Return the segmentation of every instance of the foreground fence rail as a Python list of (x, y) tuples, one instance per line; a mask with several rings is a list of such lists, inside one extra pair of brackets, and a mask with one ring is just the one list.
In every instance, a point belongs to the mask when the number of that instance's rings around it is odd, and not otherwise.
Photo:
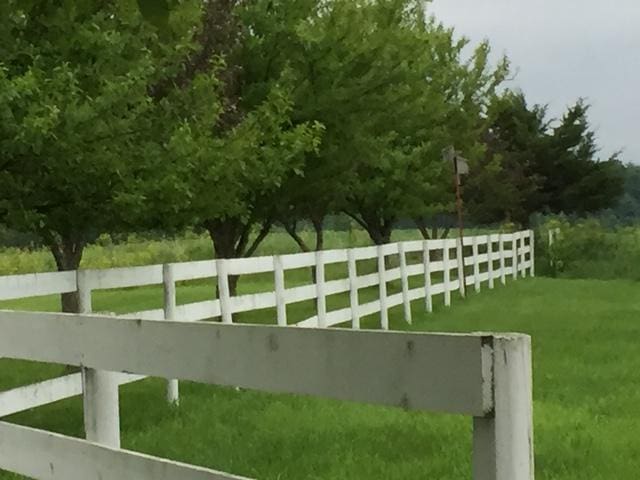
[[(309, 395), (419, 410), (469, 415), (474, 418), (473, 449), (473, 478), (477, 480), (529, 480), (533, 478), (533, 450), (530, 339), (525, 335), (457, 334), (432, 334), (261, 326), (207, 323), (162, 322), (97, 316), (3, 311), (0, 315), (0, 355), (10, 358), (68, 364), (101, 371), (150, 375), (268, 391)], [(234, 479), (233, 475), (176, 463), (82, 440), (0, 422), (0, 468), (36, 478), (61, 479), (99, 478), (106, 480), (127, 478), (146, 479)]]
[[(371, 247), (241, 259), (226, 259), (124, 268), (29, 274), (0, 277), (0, 300), (78, 292), (81, 317), (9, 313), (0, 315), (2, 322), (20, 318), (22, 323), (1, 324), (0, 356), (81, 366), (81, 372), (0, 393), (0, 417), (83, 394), (86, 437), (96, 449), (46, 432), (27, 430), (4, 424), (0, 439), (0, 461), (3, 438), (37, 438), (52, 449), (76, 447), (98, 452), (117, 463), (111, 450), (99, 450), (97, 443), (116, 449), (120, 447), (118, 387), (153, 375), (167, 378), (167, 401), (179, 402), (178, 378), (267, 390), (320, 395), (344, 399), (473, 415), (475, 420), (474, 448), (475, 478), (530, 478), (510, 475), (515, 471), (525, 471), (532, 460), (504, 445), (508, 440), (524, 445), (519, 436), (531, 430), (522, 420), (531, 417), (519, 396), (530, 397), (528, 349), (518, 337), (441, 336), (427, 351), (440, 352), (435, 343), (452, 344), (449, 357), (422, 358), (421, 371), (437, 368), (423, 379), (443, 390), (439, 393), (403, 391), (401, 398), (384, 398), (360, 379), (360, 372), (347, 380), (349, 385), (363, 383), (360, 394), (354, 387), (331, 388), (330, 374), (339, 378), (346, 373), (316, 370), (328, 359), (348, 357), (353, 353), (318, 350), (335, 335), (304, 328), (286, 329), (276, 335), (273, 329), (239, 330), (235, 332), (268, 332), (268, 344), (277, 352), (284, 337), (292, 334), (302, 351), (291, 352), (275, 371), (263, 370), (265, 358), (277, 358), (274, 353), (259, 358), (251, 353), (252, 371), (270, 380), (260, 384), (260, 377), (243, 379), (232, 375), (238, 352), (254, 348), (255, 337), (239, 338), (231, 350), (212, 339), (202, 346), (212, 326), (189, 323), (212, 319), (230, 327), (241, 313), (272, 308), (275, 325), (320, 328), (349, 322), (352, 328), (359, 331), (363, 317), (379, 314), (380, 328), (389, 330), (389, 309), (401, 306), (404, 319), (410, 323), (417, 299), (428, 313), (433, 310), (436, 297), (441, 296), (445, 306), (451, 306), (453, 292), (465, 296), (469, 288), (479, 293), (485, 284), (490, 288), (534, 273), (533, 231), (494, 234), (454, 239), (411, 241)], [(112, 317), (91, 317), (94, 291), (162, 284), (164, 307)], [(165, 346), (164, 353), (156, 352), (150, 358), (163, 358), (158, 367), (134, 362), (138, 357), (123, 356), (121, 364), (111, 357), (121, 350), (123, 339), (137, 339), (129, 350), (138, 351), (142, 330)], [(218, 298), (178, 305), (176, 293), (180, 282), (213, 278), (219, 292)], [(361, 340), (372, 345), (359, 353), (366, 358), (377, 348), (378, 362), (368, 366), (379, 375), (404, 366), (393, 356), (387, 366), (382, 343), (394, 340), (365, 331)], [(215, 346), (221, 363), (226, 357), (228, 371), (217, 370), (214, 377), (206, 376), (210, 366), (197, 364), (202, 358), (185, 356), (187, 352), (172, 350), (171, 345), (179, 337), (190, 346), (200, 345), (199, 354), (203, 356)], [(240, 295), (230, 294), (230, 276), (254, 274), (272, 276), (272, 290)], [(289, 318), (288, 305), (312, 300), (317, 311), (312, 317), (293, 320)], [(314, 268), (313, 283), (288, 285), (287, 271)], [(305, 347), (317, 353), (301, 375), (290, 377), (296, 355), (305, 356)], [(327, 298), (341, 294), (348, 298), (347, 306), (331, 310)], [(139, 458), (131, 452), (123, 464), (149, 465), (157, 460)], [(100, 338), (104, 359), (84, 344), (92, 338)], [(182, 475), (178, 478), (237, 478), (209, 470), (202, 477)], [(480, 359), (503, 351), (502, 359), (515, 358), (508, 367), (495, 360)], [(435, 376), (439, 374), (464, 379), (464, 389)], [(345, 268), (345, 278), (330, 278), (331, 269), (342, 264)], [(376, 289), (377, 299), (363, 302), (365, 289)], [(311, 375), (323, 379), (322, 389), (305, 382)], [(494, 416), (496, 407), (504, 404), (505, 415)], [(182, 466), (160, 461), (168, 471)], [(398, 349), (405, 355), (414, 356), (414, 349)], [(479, 353), (474, 350), (477, 338), (482, 339)], [(80, 475), (50, 478), (88, 478)], [(521, 345), (508, 354), (504, 353), (514, 345)], [(461, 348), (470, 340), (474, 347)], [(501, 451), (510, 456), (500, 460)], [(144, 319), (133, 324), (129, 319)]]

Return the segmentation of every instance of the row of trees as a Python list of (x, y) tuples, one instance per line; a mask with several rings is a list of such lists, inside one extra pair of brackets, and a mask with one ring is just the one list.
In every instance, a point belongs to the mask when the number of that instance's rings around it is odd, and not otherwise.
[[(174, 231), (190, 226), (204, 227), (211, 237), (216, 257), (250, 256), (275, 224), (282, 224), (304, 250), (323, 247), (322, 227), (325, 216), (342, 211), (359, 223), (377, 244), (387, 242), (398, 219), (413, 219), (425, 236), (440, 235), (430, 219), (453, 208), (451, 167), (441, 160), (442, 149), (451, 144), (471, 159), (473, 174), (465, 185), (468, 211), (479, 220), (516, 220), (524, 223), (532, 211), (589, 211), (606, 206), (621, 182), (607, 162), (595, 162), (595, 139), (588, 126), (586, 106), (578, 102), (557, 126), (548, 121), (541, 107), (528, 108), (522, 94), (497, 93), (509, 75), (507, 59), (491, 66), (487, 42), (469, 52), (468, 43), (430, 17), (421, 0), (185, 0), (88, 2), (83, 0), (6, 0), (0, 10), (0, 222), (17, 231), (35, 234), (50, 248), (60, 271), (78, 268), (84, 246), (100, 233), (158, 229)], [(297, 232), (300, 221), (309, 220), (316, 230), (316, 245), (306, 245)], [(63, 309), (74, 310), (75, 299), (68, 296)]]

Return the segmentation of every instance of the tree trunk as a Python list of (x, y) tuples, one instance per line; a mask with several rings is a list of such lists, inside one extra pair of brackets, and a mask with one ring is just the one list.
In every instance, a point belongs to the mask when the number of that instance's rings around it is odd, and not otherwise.
[[(383, 245), (391, 242), (391, 236), (396, 219), (394, 218), (387, 218), (374, 214), (362, 214), (358, 215), (347, 212), (346, 213), (350, 216), (364, 228), (375, 245)], [(389, 257), (385, 257), (385, 265), (387, 269), (393, 268)]]
[[(272, 221), (266, 221), (257, 236), (251, 244), (249, 243), (253, 222), (246, 222), (236, 218), (220, 219), (205, 222), (205, 226), (212, 240), (214, 248), (214, 254), (216, 259), (225, 258), (239, 258), (251, 256), (266, 237), (271, 229)], [(229, 275), (229, 289), (231, 297), (236, 295), (239, 276), (235, 275)], [(217, 287), (216, 289), (217, 294), (219, 294)]]
[[(49, 248), (54, 257), (58, 271), (72, 271), (78, 269), (82, 258), (85, 243), (80, 241), (75, 241), (67, 239), (62, 239), (59, 241), (54, 241), (50, 243)], [(65, 313), (79, 313), (79, 297), (78, 292), (61, 293), (61, 310)]]

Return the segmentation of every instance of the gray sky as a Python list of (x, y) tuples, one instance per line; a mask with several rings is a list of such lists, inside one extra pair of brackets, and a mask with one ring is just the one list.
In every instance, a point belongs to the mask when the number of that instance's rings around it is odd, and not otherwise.
[(577, 98), (584, 96), (592, 106), (590, 120), (597, 132), (602, 157), (620, 149), (625, 149), (622, 158), (625, 162), (640, 163), (640, 0), (434, 0), (430, 11), (444, 24), (455, 27), (458, 34), (469, 37), (474, 43), (488, 38), (496, 55), (507, 54), (518, 74), (511, 86), (522, 88), (531, 103), (549, 104), (551, 115), (558, 116)]

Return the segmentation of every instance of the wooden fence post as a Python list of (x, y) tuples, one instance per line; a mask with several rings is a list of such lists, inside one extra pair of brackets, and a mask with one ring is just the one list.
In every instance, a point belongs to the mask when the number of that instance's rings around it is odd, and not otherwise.
[[(446, 240), (444, 240), (443, 255), (443, 274), (444, 296), (444, 302), (445, 306), (450, 306), (451, 304), (450, 274), (449, 257), (449, 247)], [(460, 258), (461, 248), (458, 251), (458, 258)], [(460, 282), (464, 283), (464, 275), (460, 280)]]
[(530, 269), (530, 275), (531, 277), (535, 277), (535, 233), (533, 229), (532, 229), (529, 236), (530, 242), (530, 252), (529, 257), (531, 262)]
[(480, 279), (479, 264), (478, 236), (472, 236), (472, 250), (473, 268), (474, 288), (477, 294), (481, 290)]
[(519, 249), (518, 245), (519, 237), (517, 233), (513, 233), (512, 240), (512, 276), (514, 280), (518, 280), (519, 264), (518, 257), (519, 253)]
[(431, 270), (430, 253), (429, 240), (423, 240), (423, 262), (424, 272), (425, 294), (425, 307), (427, 312), (429, 313), (433, 312), (433, 302), (431, 290)]
[(355, 255), (355, 251), (352, 247), (347, 250), (348, 260), (348, 271), (350, 295), (350, 303), (352, 322), (352, 328), (356, 330), (360, 329), (359, 301), (358, 288), (358, 284), (357, 265)]
[(500, 277), (502, 285), (506, 285), (506, 272), (505, 249), (505, 244), (503, 234), (499, 232), (499, 255)]
[(494, 412), (485, 417), (474, 417), (473, 450), (473, 480), (534, 480), (534, 474), (532, 404), (532, 373), (530, 336), (522, 335), (508, 335), (506, 336), (494, 336), (492, 342)]
[[(120, 429), (118, 380), (115, 373), (87, 368), (82, 368), (84, 422), (85, 434), (87, 440), (114, 448), (120, 448)], [(91, 313), (92, 309), (91, 288), (88, 277), (89, 273), (83, 270), (77, 270), (77, 286), (79, 297), (79, 313)]]
[(389, 325), (387, 301), (386, 271), (385, 264), (384, 245), (377, 245), (377, 261), (379, 284), (380, 317), (381, 319), (381, 328), (385, 330), (389, 330)]
[(464, 238), (458, 237), (456, 248), (456, 252), (457, 268), (459, 283), (459, 292), (461, 297), (465, 299), (466, 293), (466, 278), (465, 269), (464, 246)]
[(218, 290), (220, 303), (222, 322), (226, 324), (230, 324), (233, 323), (233, 318), (231, 308), (228, 268), (228, 259), (218, 259), (216, 262), (216, 267), (218, 279)]
[(520, 236), (520, 276), (523, 278), (527, 278), (527, 266), (526, 268), (527, 255), (525, 252), (525, 240), (527, 237), (529, 232), (528, 231), (524, 232), (520, 232), (518, 235)]
[(316, 274), (316, 285), (317, 307), (318, 327), (323, 328), (327, 328), (326, 313), (326, 305), (325, 282), (325, 275), (324, 252), (320, 250), (315, 252)]
[(493, 249), (493, 238), (490, 233), (487, 237), (487, 246), (488, 268), (488, 272), (489, 282), (488, 280), (489, 289), (494, 289), (494, 272)]
[(398, 245), (399, 259), (401, 278), (402, 296), (403, 300), (404, 316), (405, 321), (410, 324), (412, 323), (412, 318), (411, 305), (409, 295), (409, 284), (407, 268), (406, 255), (404, 243), (400, 242)]
[[(169, 264), (163, 264), (163, 288), (164, 298), (163, 307), (165, 320), (174, 321), (176, 320), (176, 288), (173, 265)], [(166, 389), (166, 398), (168, 403), (178, 405), (179, 403), (179, 383), (177, 379), (168, 379)]]
[(278, 326), (287, 326), (287, 314), (286, 310), (285, 287), (284, 270), (282, 260), (279, 255), (273, 255), (274, 270), (274, 274), (275, 296), (276, 300), (277, 322)]

